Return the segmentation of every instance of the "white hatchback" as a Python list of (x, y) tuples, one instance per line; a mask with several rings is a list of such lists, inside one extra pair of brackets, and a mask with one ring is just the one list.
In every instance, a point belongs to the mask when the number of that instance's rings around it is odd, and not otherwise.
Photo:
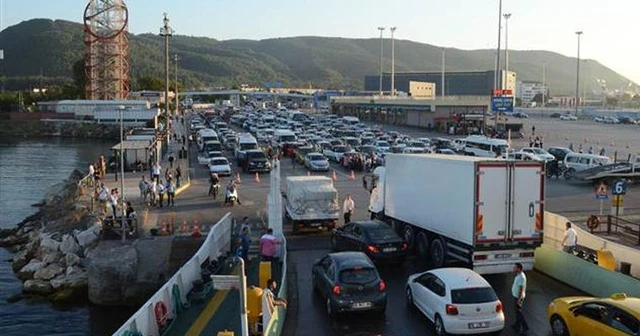
[(480, 275), (469, 269), (463, 268), (440, 268), (416, 274), (410, 276), (405, 289), (407, 304), (414, 305), (429, 319), (434, 323), (435, 330), (438, 335), (453, 334), (470, 334), (491, 333), (500, 331), (504, 328), (505, 320), (502, 303), (498, 298), (490, 284)]

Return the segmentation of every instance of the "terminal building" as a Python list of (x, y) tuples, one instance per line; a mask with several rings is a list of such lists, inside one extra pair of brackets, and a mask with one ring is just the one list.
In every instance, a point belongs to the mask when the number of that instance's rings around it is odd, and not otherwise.
[[(491, 70), (487, 71), (445, 71), (444, 78), (444, 95), (459, 96), (489, 96), (494, 88), (495, 71)], [(405, 92), (410, 92), (410, 82), (420, 82), (437, 83), (435, 95), (439, 96), (443, 96), (442, 72), (395, 72), (395, 90)], [(364, 78), (364, 91), (380, 92), (380, 75), (369, 75)], [(507, 72), (502, 70), (499, 73), (502, 77), (503, 88), (516, 91), (516, 73), (511, 71)], [(391, 91), (391, 73), (387, 72), (382, 75), (382, 91), (387, 92)]]

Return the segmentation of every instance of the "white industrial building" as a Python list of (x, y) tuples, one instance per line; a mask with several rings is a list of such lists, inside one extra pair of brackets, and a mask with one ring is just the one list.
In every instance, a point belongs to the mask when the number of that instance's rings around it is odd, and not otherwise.
[(545, 95), (548, 94), (548, 86), (542, 83), (533, 81), (521, 81), (517, 82), (516, 91), (516, 98), (520, 99), (523, 105), (530, 103), (537, 94), (541, 94)]
[(66, 116), (71, 119), (82, 120), (92, 120), (101, 123), (114, 123), (120, 121), (120, 109), (123, 108), (123, 122), (129, 125), (142, 125), (160, 115), (160, 110), (157, 108), (152, 108), (150, 102), (145, 100), (63, 100), (51, 102), (42, 102), (38, 104), (41, 111), (54, 112), (61, 116)]

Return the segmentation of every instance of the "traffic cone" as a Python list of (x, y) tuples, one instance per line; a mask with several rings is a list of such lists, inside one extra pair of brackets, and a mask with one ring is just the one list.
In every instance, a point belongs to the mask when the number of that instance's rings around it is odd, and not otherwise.
[(236, 174), (235, 182), (239, 184), (240, 183), (241, 183), (240, 175), (238, 171)]
[(192, 237), (200, 237), (201, 235), (200, 227), (199, 226), (197, 222), (194, 225), (192, 235)]
[(256, 183), (260, 183), (259, 173), (256, 172), (255, 175), (255, 181)]
[(188, 232), (187, 221), (185, 220), (183, 220), (181, 227), (181, 233), (186, 233)]
[(337, 175), (335, 171), (333, 171), (332, 177), (333, 181), (337, 181)]
[(350, 178), (351, 180), (355, 180), (356, 179), (354, 170), (351, 170)]

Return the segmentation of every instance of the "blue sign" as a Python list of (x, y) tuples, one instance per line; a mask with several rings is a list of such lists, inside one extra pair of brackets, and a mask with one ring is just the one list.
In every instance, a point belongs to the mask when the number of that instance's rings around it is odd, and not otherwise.
[(492, 97), (492, 111), (495, 112), (513, 112), (514, 102), (514, 98), (512, 97), (508, 97), (498, 96), (496, 97)]
[(612, 195), (626, 195), (627, 183), (625, 180), (616, 180), (613, 185), (612, 190), (611, 188)]

